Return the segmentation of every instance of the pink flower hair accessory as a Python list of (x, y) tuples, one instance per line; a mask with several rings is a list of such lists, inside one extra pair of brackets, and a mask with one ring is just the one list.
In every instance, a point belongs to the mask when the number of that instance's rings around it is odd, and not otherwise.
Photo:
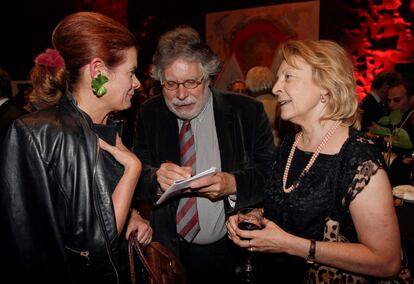
[(36, 56), (34, 62), (37, 64), (48, 66), (56, 68), (64, 68), (65, 66), (64, 60), (56, 49), (52, 49), (48, 48), (46, 51)]

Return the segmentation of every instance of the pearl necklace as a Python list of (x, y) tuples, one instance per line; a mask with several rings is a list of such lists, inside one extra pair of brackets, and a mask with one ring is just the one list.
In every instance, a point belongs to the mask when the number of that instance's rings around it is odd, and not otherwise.
[(299, 183), (302, 178), (309, 170), (313, 165), (320, 153), (320, 152), (324, 147), (328, 141), (332, 136), (341, 123), (341, 121), (337, 121), (329, 130), (319, 145), (304, 169), (301, 173), (298, 179), (288, 188), (286, 188), (288, 175), (292, 161), (295, 150), (299, 141), (303, 137), (303, 132), (300, 132), (294, 142), (288, 157), (286, 166), (284, 170), (283, 179), (283, 190), (285, 193), (289, 193), (297, 187)]

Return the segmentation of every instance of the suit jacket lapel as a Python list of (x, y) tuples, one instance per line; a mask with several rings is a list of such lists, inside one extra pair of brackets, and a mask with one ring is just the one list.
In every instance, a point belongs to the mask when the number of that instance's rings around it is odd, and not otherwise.
[(377, 101), (373, 94), (371, 93), (370, 92), (371, 103), (372, 107), (376, 109), (376, 112), (381, 113), (383, 113), (385, 116), (385, 110), (384, 103), (383, 101), (379, 102), (377, 102)]
[(163, 101), (163, 107), (160, 119), (159, 120), (161, 125), (158, 131), (161, 138), (157, 141), (161, 141), (159, 152), (161, 157), (160, 164), (168, 160), (180, 165), (179, 142), (178, 124), (176, 116), (168, 109)]
[(230, 105), (224, 103), (224, 99), (222, 95), (213, 89), (212, 88), (213, 98), (213, 105), (215, 121), (217, 135), (220, 151), (221, 163), (222, 171), (231, 171), (233, 167), (234, 139), (234, 114), (232, 113)]

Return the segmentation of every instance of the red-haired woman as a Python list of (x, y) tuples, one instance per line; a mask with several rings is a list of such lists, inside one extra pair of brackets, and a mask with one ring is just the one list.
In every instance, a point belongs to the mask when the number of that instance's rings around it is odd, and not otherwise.
[[(125, 237), (134, 229), (138, 229), (138, 240), (145, 244), (151, 242), (152, 230), (135, 209), (130, 212), (130, 206), (136, 184), (141, 172), (141, 161), (123, 145), (117, 132), (117, 125), (112, 123), (109, 117), (110, 112), (128, 109), (135, 90), (141, 85), (135, 75), (137, 64), (137, 43), (135, 38), (123, 25), (98, 13), (79, 12), (67, 17), (56, 26), (52, 38), (53, 44), (64, 60), (67, 79), (67, 89), (58, 106), (32, 113), (16, 121), (12, 126), (6, 138), (0, 160), (0, 224), (2, 228), (0, 247), (2, 256), (7, 262), (5, 268), (16, 284), (26, 280), (42, 283), (125, 283), (128, 273)], [(128, 229), (124, 226), (130, 217)]]

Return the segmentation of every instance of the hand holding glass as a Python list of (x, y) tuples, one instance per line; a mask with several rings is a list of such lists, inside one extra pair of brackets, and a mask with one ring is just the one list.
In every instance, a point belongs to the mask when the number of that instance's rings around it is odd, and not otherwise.
[[(257, 230), (262, 229), (263, 210), (258, 208), (243, 208), (238, 211), (238, 228), (242, 230)], [(257, 281), (257, 277), (253, 262), (252, 249), (250, 246), (247, 251), (249, 251), (246, 256), (246, 259), (242, 265), (236, 269), (236, 273), (241, 279), (245, 283), (253, 283)]]
[(242, 230), (255, 230), (262, 229), (262, 225), (263, 215), (262, 210), (258, 208), (243, 208), (238, 211), (238, 228)]

